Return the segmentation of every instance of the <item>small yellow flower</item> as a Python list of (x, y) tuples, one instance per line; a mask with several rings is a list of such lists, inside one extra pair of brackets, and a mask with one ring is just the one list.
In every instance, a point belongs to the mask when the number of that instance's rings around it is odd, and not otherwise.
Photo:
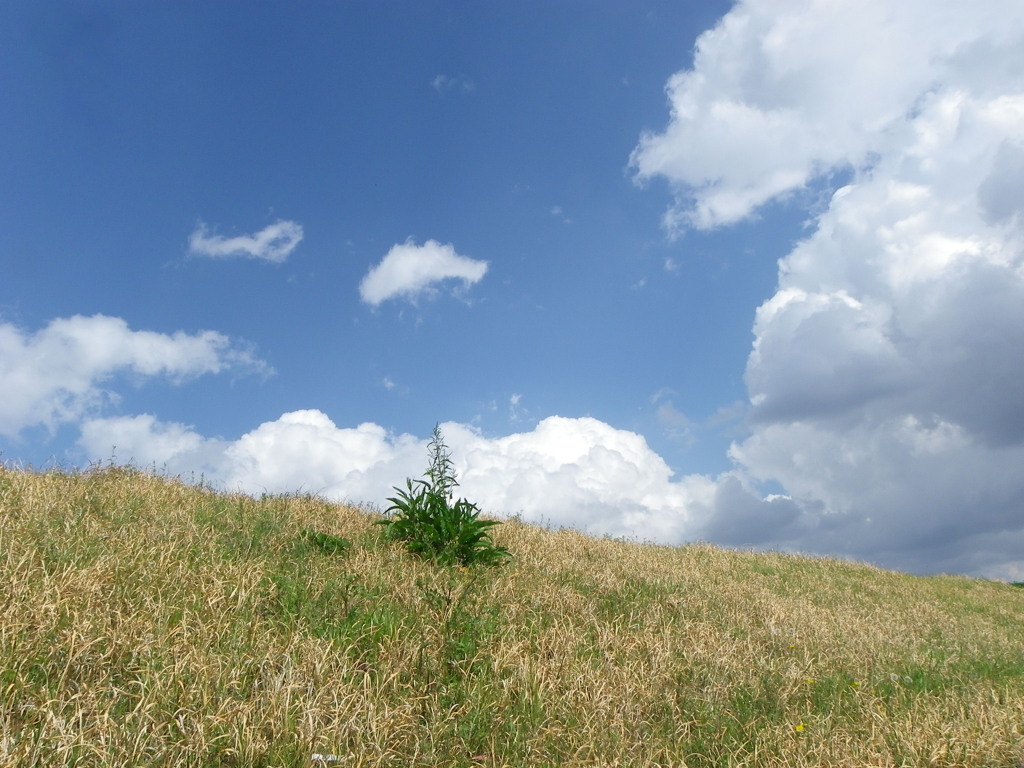
[(807, 678), (806, 681), (809, 684), (814, 684), (815, 682), (815, 680), (811, 678)]
[(801, 732), (805, 730), (806, 726), (806, 724), (805, 723), (801, 723), (793, 727), (796, 732)]

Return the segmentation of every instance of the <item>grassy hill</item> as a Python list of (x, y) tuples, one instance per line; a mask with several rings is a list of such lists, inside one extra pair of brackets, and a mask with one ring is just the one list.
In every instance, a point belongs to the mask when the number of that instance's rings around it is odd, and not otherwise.
[(80, 474), (0, 471), (0, 765), (7, 766), (712, 766), (1018, 766), (1024, 755), (1024, 588), (960, 577), (915, 577), (840, 561), (726, 551), (710, 546), (658, 547), (549, 531), (512, 521), (493, 529), (494, 538), (515, 556), (502, 568), (442, 568), (414, 559), (382, 536), (373, 514), (310, 497), (250, 497), (220, 494), (129, 470), (111, 468)]

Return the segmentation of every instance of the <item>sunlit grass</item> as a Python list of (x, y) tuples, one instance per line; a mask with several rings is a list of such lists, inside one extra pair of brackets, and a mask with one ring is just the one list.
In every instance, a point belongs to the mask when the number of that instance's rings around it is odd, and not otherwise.
[(1024, 589), (961, 577), (919, 578), (840, 561), (726, 551), (710, 546), (656, 547), (543, 530), (512, 520), (494, 529), (494, 540), (515, 556), (500, 568), (444, 568), (409, 556), (383, 538), (370, 513), (306, 497), (253, 498), (219, 494), (126, 469), (107, 469), (84, 474), (0, 472), (0, 766), (301, 766), (319, 755), (341, 766), (1018, 766), (1024, 751)]

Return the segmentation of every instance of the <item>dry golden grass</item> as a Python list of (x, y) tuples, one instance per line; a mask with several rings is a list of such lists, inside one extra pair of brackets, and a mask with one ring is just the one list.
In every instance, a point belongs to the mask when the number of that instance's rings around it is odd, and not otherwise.
[[(918, 578), (839, 561), (725, 551), (710, 546), (658, 547), (548, 531), (513, 521), (492, 530), (515, 558), (501, 569), (443, 569), (410, 558), (381, 538), (370, 513), (306, 497), (253, 498), (218, 494), (123, 468), (81, 474), (0, 472), (0, 766), (294, 766), (320, 764), (357, 766), (1018, 766), (1024, 754), (1024, 589), (959, 577)], [(352, 540), (345, 555), (324, 555), (301, 536), (310, 529)]]

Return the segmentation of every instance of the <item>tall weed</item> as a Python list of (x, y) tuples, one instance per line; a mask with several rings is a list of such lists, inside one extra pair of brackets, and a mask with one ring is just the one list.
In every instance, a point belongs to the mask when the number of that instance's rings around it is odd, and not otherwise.
[(385, 512), (390, 516), (381, 522), (388, 538), (403, 542), (409, 553), (447, 565), (496, 565), (511, 555), (506, 548), (494, 544), (488, 529), (501, 523), (497, 521), (479, 519), (480, 511), (476, 505), (462, 498), (454, 500), (454, 490), (458, 485), (450, 451), (444, 442), (440, 427), (436, 425), (429, 445), (430, 464), (425, 473), (426, 479), (407, 479), (405, 491), (395, 486), (398, 496), (387, 499), (392, 504)]

